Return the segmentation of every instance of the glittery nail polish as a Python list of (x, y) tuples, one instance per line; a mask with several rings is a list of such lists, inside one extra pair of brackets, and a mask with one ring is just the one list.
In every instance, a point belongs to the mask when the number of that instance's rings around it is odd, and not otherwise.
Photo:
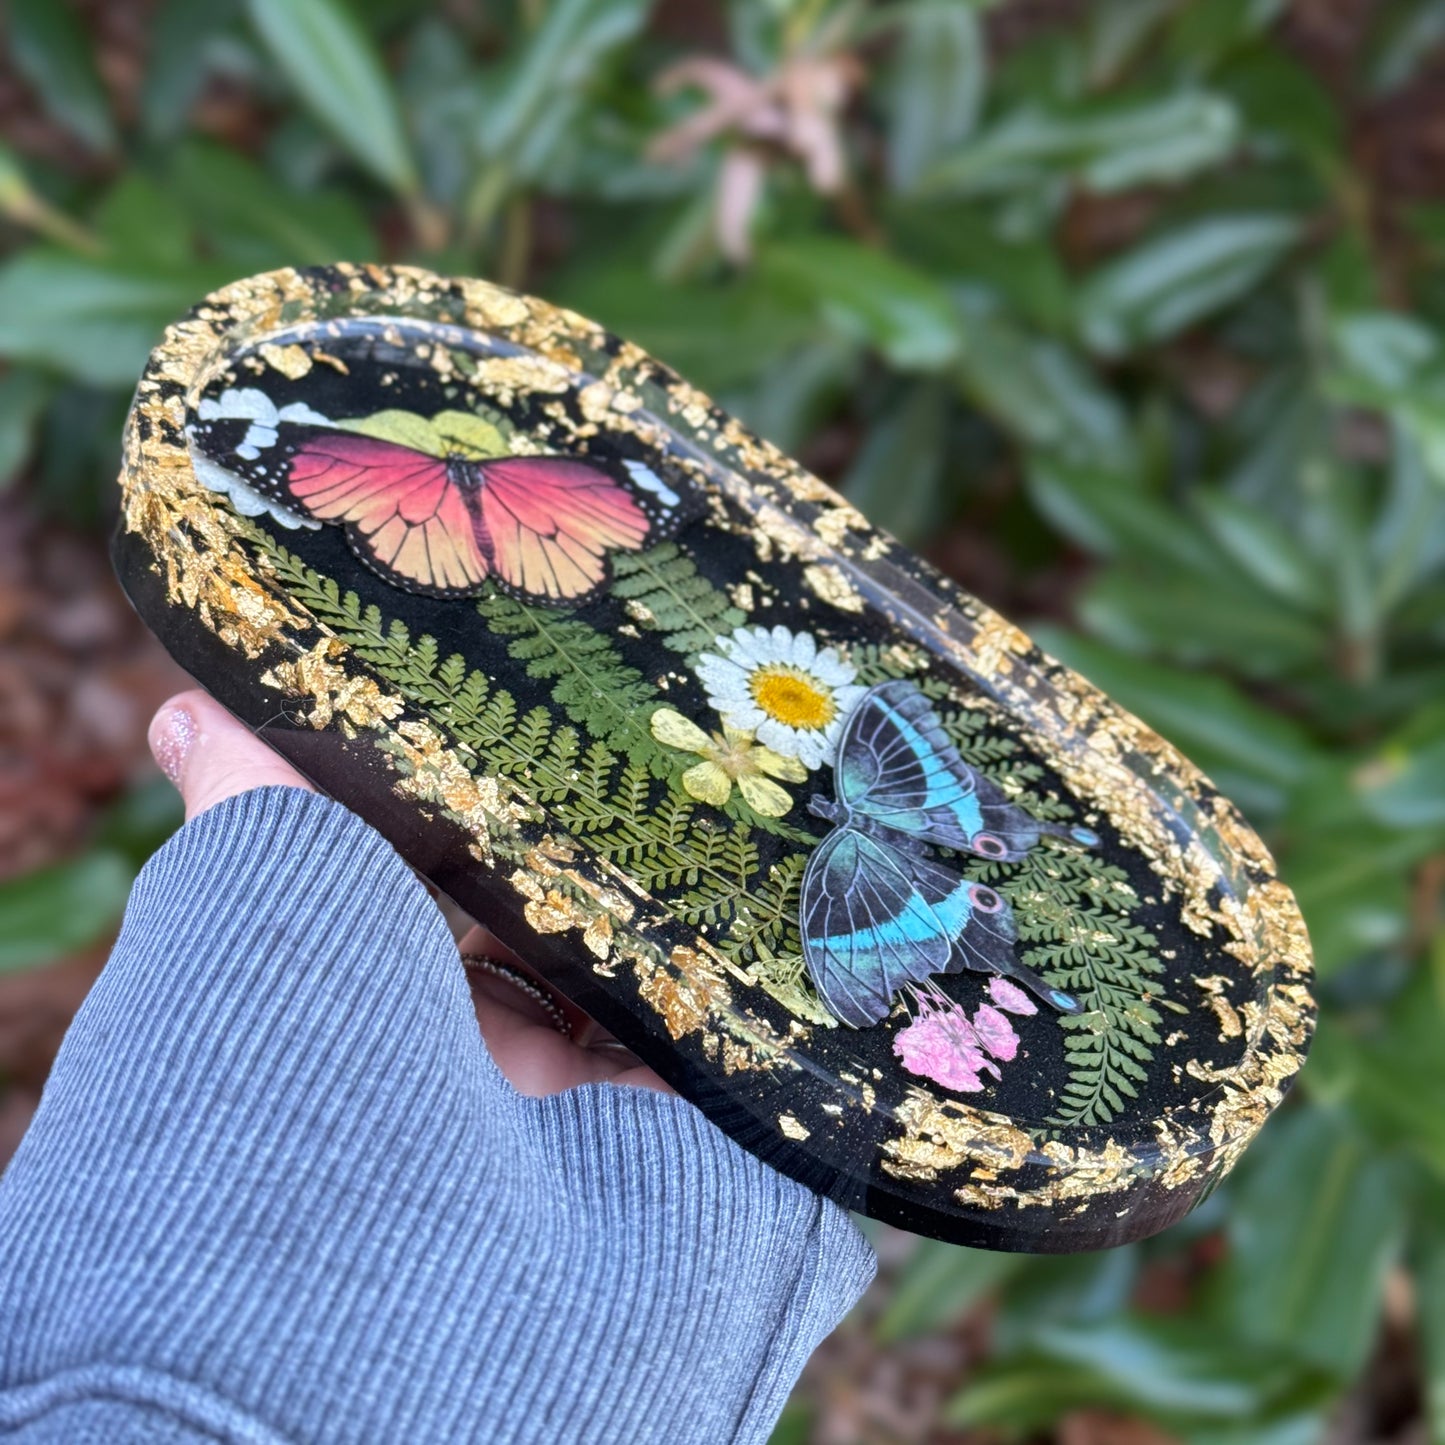
[(158, 729), (153, 748), (158, 763), (171, 782), (179, 788), (186, 759), (195, 741), (197, 733), (194, 721), (188, 710), (178, 706), (169, 712)]

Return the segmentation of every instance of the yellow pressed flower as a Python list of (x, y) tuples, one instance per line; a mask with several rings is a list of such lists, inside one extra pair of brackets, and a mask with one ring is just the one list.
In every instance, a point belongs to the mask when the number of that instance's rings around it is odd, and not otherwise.
[(755, 702), (769, 717), (790, 727), (820, 730), (826, 728), (838, 714), (833, 694), (804, 669), (787, 664), (774, 663), (758, 667), (749, 680), (749, 689)]
[(688, 795), (719, 808), (727, 803), (735, 784), (748, 806), (764, 817), (781, 817), (789, 811), (793, 800), (788, 792), (771, 779), (802, 783), (808, 774), (802, 764), (755, 742), (754, 735), (725, 724), (720, 734), (709, 734), (674, 709), (660, 708), (652, 714), (650, 725), (654, 739), (671, 748), (698, 755), (703, 761), (683, 772), (681, 782)]

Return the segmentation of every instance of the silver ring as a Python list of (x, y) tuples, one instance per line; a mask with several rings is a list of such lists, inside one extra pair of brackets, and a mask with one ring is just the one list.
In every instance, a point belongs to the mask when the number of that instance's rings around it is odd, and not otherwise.
[(467, 973), (480, 973), (499, 978), (515, 987), (543, 1009), (554, 1029), (565, 1038), (572, 1038), (572, 1028), (561, 1005), (550, 991), (515, 965), (480, 954), (463, 954), (460, 959)]

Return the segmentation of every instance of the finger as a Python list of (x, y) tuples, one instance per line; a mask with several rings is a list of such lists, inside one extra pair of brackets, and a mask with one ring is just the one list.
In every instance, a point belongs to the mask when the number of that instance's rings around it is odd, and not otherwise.
[[(473, 1000), (484, 1043), (503, 1074), (519, 1092), (535, 1096), (552, 1094), (584, 1083), (606, 1081), (672, 1092), (660, 1077), (630, 1056), (611, 1050), (592, 1051), (575, 1040), (596, 1033), (597, 1027), (583, 1011), (558, 995), (573, 1031), (571, 1039), (559, 1033), (545, 1011), (507, 980), (485, 974), (472, 975)], [(461, 951), (504, 961), (525, 972), (546, 988), (551, 985), (479, 925), (468, 932), (460, 942)]]
[(202, 690), (191, 690), (174, 696), (161, 706), (150, 724), (148, 737), (153, 756), (182, 795), (188, 820), (229, 797), (260, 786), (281, 785), (313, 790), (307, 780)]

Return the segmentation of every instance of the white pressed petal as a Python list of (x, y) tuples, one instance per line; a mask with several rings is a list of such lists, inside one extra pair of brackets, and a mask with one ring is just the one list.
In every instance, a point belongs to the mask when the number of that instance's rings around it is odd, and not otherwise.
[(752, 732), (756, 737), (758, 728), (769, 719), (760, 707), (749, 697), (733, 702), (720, 703), (714, 700), (714, 704), (718, 709), (725, 723), (741, 731)]
[(771, 636), (772, 647), (771, 660), (786, 660), (790, 658), (794, 635), (787, 627), (781, 624), (773, 626)]
[(760, 626), (740, 626), (731, 634), (730, 645), (734, 653), (752, 660), (770, 655), (769, 650), (769, 641), (770, 635), (766, 629)]
[(761, 743), (783, 756), (796, 756), (796, 730), (769, 717), (765, 717), (755, 728), (755, 734)]
[(272, 425), (276, 422), (278, 414), (274, 403), (266, 393), (256, 388), (231, 388), (223, 391), (219, 399), (203, 398), (197, 408), (197, 413), (203, 420), (228, 419), (260, 421)]
[(697, 673), (713, 701), (722, 696), (733, 696), (744, 697), (751, 696), (748, 684), (748, 673), (737, 665), (719, 658), (712, 658), (708, 662), (700, 661), (697, 668)]
[(714, 687), (709, 690), (709, 698), (719, 712), (735, 713), (740, 710), (753, 711), (758, 706), (745, 681), (721, 687)]
[(821, 767), (831, 756), (831, 750), (826, 745), (822, 734), (815, 732), (798, 735), (795, 751), (798, 758), (805, 766), (815, 769)]
[(818, 677), (832, 687), (839, 687), (852, 683), (856, 675), (856, 669), (849, 663), (842, 659), (832, 647), (821, 649), (813, 663), (812, 669)]
[(812, 671), (814, 659), (818, 652), (816, 642), (810, 633), (803, 632), (795, 635), (792, 641), (791, 658), (794, 664), (806, 670)]

